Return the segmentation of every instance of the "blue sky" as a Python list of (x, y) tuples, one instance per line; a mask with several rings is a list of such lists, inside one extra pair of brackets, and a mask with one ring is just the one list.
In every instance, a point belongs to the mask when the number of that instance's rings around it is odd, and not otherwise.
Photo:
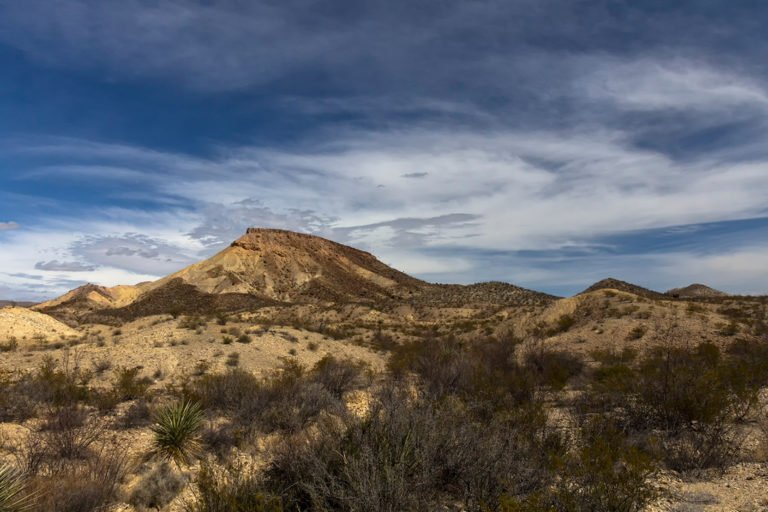
[(159, 277), (219, 251), (250, 226), (279, 227), (313, 233), (368, 250), (390, 265), (430, 281), (466, 283), (497, 279), (565, 296), (609, 275), (661, 290), (698, 281), (736, 293), (768, 293), (768, 59), (768, 6), (759, 1), (479, 0), (468, 2), (377, 0), (334, 1), (140, 0), (8, 0), (0, 6), (0, 298), (45, 299), (82, 283), (127, 284)]

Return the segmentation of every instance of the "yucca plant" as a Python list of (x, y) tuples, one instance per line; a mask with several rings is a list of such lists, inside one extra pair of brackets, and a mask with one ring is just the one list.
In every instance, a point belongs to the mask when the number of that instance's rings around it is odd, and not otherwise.
[(200, 454), (200, 443), (198, 435), (202, 425), (203, 413), (199, 404), (185, 399), (177, 403), (168, 405), (160, 410), (155, 417), (155, 423), (152, 428), (155, 435), (153, 453), (167, 460), (173, 460), (177, 466), (188, 465)]
[(0, 464), (0, 512), (20, 512), (31, 509), (32, 504), (30, 496), (27, 492), (23, 474), (14, 467), (4, 464)]

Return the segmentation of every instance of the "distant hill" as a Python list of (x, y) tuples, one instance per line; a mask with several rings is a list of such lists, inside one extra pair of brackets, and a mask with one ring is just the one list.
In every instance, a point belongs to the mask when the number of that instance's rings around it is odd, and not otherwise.
[(640, 296), (653, 299), (668, 299), (669, 297), (661, 293), (637, 285), (613, 278), (607, 278), (595, 283), (583, 291), (581, 294), (606, 289), (613, 289), (630, 293)]
[(460, 307), (468, 305), (488, 304), (504, 306), (543, 305), (550, 303), (558, 299), (559, 297), (513, 285), (508, 283), (494, 281), (465, 285), (444, 284), (440, 285), (431, 285), (424, 289), (420, 298), (421, 302), (429, 304), (456, 307)]
[(35, 306), (35, 310), (48, 313), (71, 322), (77, 322), (96, 313), (125, 319), (164, 313), (207, 313), (241, 311), (269, 305), (294, 304), (353, 303), (375, 305), (411, 304), (416, 305), (460, 307), (470, 304), (484, 304), (504, 306), (550, 303), (555, 297), (505, 283), (495, 282), (470, 285), (441, 285), (424, 282), (388, 266), (369, 253), (316, 236), (277, 229), (249, 228), (245, 234), (216, 255), (154, 282), (108, 288), (91, 284), (75, 289), (56, 299)]
[(35, 302), (22, 301), (4, 300), (0, 300), (0, 308), (11, 306), (24, 308), (34, 306)]
[(666, 291), (666, 295), (678, 298), (700, 298), (723, 297), (728, 296), (729, 294), (712, 288), (703, 284), (695, 283), (688, 286), (680, 288), (676, 288)]

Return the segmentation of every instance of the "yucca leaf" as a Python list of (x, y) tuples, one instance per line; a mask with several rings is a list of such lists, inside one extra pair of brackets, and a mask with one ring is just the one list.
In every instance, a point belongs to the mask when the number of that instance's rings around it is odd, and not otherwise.
[(172, 460), (178, 465), (188, 465), (200, 452), (200, 446), (198, 434), (202, 425), (203, 413), (199, 404), (186, 400), (165, 407), (158, 412), (155, 417), (155, 423), (152, 428), (155, 435), (154, 444), (154, 453), (167, 460)]
[(30, 494), (28, 494), (23, 474), (14, 467), (4, 464), (0, 464), (0, 512), (21, 512), (30, 509), (32, 504)]

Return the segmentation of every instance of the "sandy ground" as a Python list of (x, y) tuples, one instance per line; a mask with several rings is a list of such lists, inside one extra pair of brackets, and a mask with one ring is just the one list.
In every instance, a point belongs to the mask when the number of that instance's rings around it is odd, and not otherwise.
[(667, 489), (667, 496), (654, 506), (647, 508), (648, 512), (768, 512), (768, 463), (741, 463), (729, 468), (723, 475), (711, 475), (707, 478), (699, 480), (685, 480), (674, 474), (668, 474), (661, 477), (661, 482)]

